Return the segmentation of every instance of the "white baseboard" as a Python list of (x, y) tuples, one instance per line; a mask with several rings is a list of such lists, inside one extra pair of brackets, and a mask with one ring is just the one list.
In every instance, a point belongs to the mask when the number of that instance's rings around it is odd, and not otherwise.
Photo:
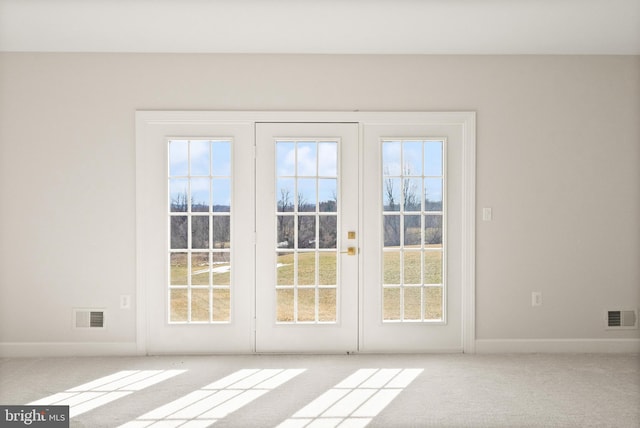
[[(475, 352), (479, 354), (500, 353), (640, 353), (640, 339), (477, 339), (475, 343)], [(98, 342), (68, 342), (40, 343), (4, 342), (0, 345), (0, 358), (37, 357), (64, 357), (87, 356), (135, 356), (144, 355), (135, 342), (102, 343)]]
[(11, 342), (0, 342), (0, 357), (4, 358), (33, 357), (55, 357), (98, 356), (135, 356), (140, 355), (136, 342), (118, 342), (112, 343), (90, 342), (53, 342), (49, 343), (43, 342), (33, 343)]
[(475, 353), (584, 353), (640, 353), (640, 339), (477, 339)]

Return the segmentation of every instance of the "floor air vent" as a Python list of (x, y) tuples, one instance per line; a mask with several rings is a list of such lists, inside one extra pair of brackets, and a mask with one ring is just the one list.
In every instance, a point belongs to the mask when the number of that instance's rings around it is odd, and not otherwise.
[(83, 329), (88, 328), (95, 329), (93, 328), (101, 329), (105, 329), (105, 314), (104, 310), (88, 309), (74, 309), (75, 328)]
[(613, 310), (607, 312), (607, 328), (623, 328), (632, 329), (637, 328), (637, 310)]

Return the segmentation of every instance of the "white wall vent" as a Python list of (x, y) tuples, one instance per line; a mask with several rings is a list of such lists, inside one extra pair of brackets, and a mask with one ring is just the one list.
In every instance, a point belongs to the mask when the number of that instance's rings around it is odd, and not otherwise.
[(611, 310), (607, 311), (607, 328), (612, 329), (635, 329), (638, 327), (638, 323), (637, 310), (633, 309), (634, 310)]
[(78, 329), (105, 329), (105, 311), (101, 309), (74, 309), (74, 327)]

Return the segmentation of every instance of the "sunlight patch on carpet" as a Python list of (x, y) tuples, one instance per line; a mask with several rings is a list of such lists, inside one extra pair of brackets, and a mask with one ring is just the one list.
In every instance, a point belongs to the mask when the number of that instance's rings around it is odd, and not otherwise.
[(346, 427), (355, 428), (364, 427), (390, 403), (421, 373), (424, 369), (360, 369), (321, 395), (278, 426), (278, 428), (331, 427)]

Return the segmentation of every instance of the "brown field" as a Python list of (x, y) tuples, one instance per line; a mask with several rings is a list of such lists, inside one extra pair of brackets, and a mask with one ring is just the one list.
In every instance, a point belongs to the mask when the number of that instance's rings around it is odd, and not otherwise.
[[(436, 248), (432, 251), (387, 251), (383, 257), (384, 278), (383, 299), (383, 320), (421, 320), (424, 307), (424, 319), (442, 319), (442, 252)], [(298, 253), (297, 322), (336, 322), (336, 252), (320, 252), (317, 263), (315, 253)], [(192, 253), (191, 321), (209, 322), (212, 308), (211, 320), (222, 322), (230, 320), (230, 265), (224, 259), (229, 253), (214, 253), (214, 269), (209, 270), (209, 253)], [(284, 253), (278, 257), (277, 290), (277, 322), (295, 322), (294, 301), (296, 294), (294, 283), (294, 254)], [(188, 288), (171, 288), (171, 322), (188, 322)], [(171, 254), (170, 278), (172, 286), (186, 286), (188, 273), (186, 253)], [(209, 289), (209, 274), (215, 288)], [(421, 268), (421, 257), (424, 257), (424, 272)], [(400, 287), (401, 275), (404, 279), (404, 285)], [(316, 298), (318, 303), (316, 312)]]

